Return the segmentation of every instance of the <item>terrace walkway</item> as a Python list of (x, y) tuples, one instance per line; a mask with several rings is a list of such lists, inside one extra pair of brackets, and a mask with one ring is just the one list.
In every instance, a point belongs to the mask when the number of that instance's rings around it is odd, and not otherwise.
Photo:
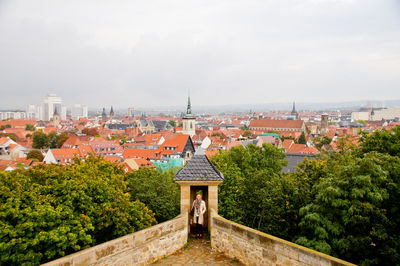
[(189, 238), (190, 243), (189, 246), (173, 254), (154, 263), (156, 265), (220, 265), (233, 265), (237, 266), (242, 265), (239, 261), (233, 260), (222, 253), (216, 251), (211, 248), (210, 240), (206, 240), (206, 236), (202, 239)]

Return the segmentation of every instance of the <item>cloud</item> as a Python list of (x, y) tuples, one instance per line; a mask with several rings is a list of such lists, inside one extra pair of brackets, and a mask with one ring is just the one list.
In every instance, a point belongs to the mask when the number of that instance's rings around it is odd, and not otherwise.
[(144, 107), (160, 105), (183, 105), (189, 88), (195, 105), (251, 103), (264, 103), (278, 101), (331, 101), (373, 99), (391, 99), (400, 97), (398, 68), (400, 70), (400, 8), (396, 1), (355, 0), (351, 1), (317, 1), (313, 0), (261, 1), (228, 0), (216, 1), (117, 1), (91, 1), (10, 0), (0, 2), (0, 89), (2, 97), (2, 108), (24, 107), (27, 103), (39, 103), (42, 96), (51, 91), (61, 96), (66, 104), (81, 103), (96, 107), (107, 105)]

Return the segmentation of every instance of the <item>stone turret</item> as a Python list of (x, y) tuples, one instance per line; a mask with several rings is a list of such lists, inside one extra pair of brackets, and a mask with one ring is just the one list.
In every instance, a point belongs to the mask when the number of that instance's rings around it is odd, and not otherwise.
[(210, 209), (214, 209), (217, 213), (218, 209), (218, 186), (224, 179), (224, 175), (214, 167), (205, 154), (200, 146), (190, 161), (189, 160), (185, 167), (180, 170), (176, 175), (174, 179), (181, 187), (181, 213), (190, 212), (191, 205), (195, 198), (197, 191), (202, 191), (203, 195), (203, 199), (206, 203), (208, 212), (205, 215), (205, 221), (208, 221), (208, 228), (212, 225), (209, 221), (210, 217), (208, 214)]

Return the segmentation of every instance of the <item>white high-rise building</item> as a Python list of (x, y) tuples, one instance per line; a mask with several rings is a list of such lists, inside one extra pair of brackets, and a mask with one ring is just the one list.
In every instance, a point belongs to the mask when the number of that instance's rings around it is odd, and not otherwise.
[(78, 104), (74, 104), (71, 111), (72, 113), (72, 119), (75, 120), (79, 120), (81, 118), (87, 118), (88, 116), (88, 107), (85, 105)]
[(133, 107), (129, 107), (128, 110), (128, 116), (130, 117), (134, 117), (134, 108)]
[(36, 116), (37, 114), (37, 107), (35, 105), (31, 105), (31, 104), (27, 106), (26, 111), (26, 115), (27, 119), (32, 119), (32, 120), (40, 118)]
[(61, 119), (64, 120), (66, 119), (66, 110), (65, 106), (62, 106), (62, 99), (54, 94), (47, 94), (42, 100), (42, 120), (46, 121), (50, 121), (53, 116), (55, 111), (59, 114)]

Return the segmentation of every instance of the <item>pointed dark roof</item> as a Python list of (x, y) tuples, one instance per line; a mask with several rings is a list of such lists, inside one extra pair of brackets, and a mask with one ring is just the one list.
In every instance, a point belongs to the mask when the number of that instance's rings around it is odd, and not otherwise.
[(176, 181), (223, 181), (224, 177), (222, 173), (217, 170), (208, 159), (203, 150), (199, 148), (194, 155), (188, 162), (176, 175), (174, 179)]
[(295, 106), (295, 102), (293, 102), (293, 104), (292, 113), (296, 113)]
[(188, 100), (187, 107), (186, 115), (191, 115), (192, 113), (191, 109), (191, 105), (190, 96), (188, 96)]

